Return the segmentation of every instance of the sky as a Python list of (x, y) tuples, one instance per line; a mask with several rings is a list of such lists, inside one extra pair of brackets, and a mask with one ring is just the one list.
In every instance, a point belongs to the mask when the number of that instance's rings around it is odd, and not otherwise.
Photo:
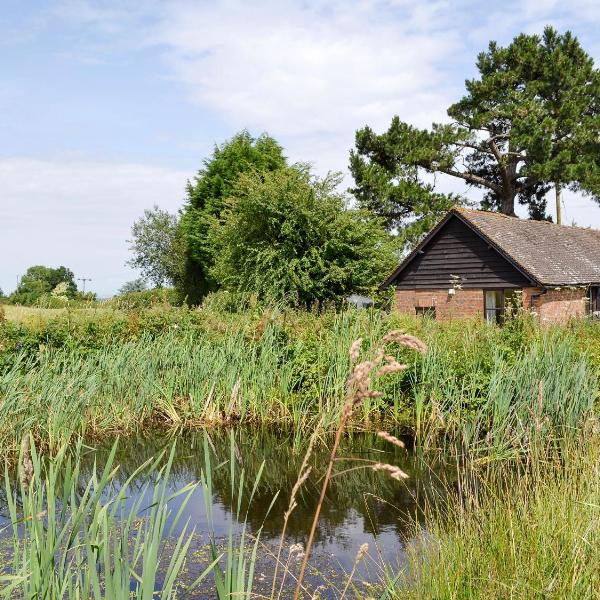
[[(385, 131), (394, 115), (422, 128), (447, 119), (445, 109), (464, 94), (464, 80), (475, 76), (475, 57), (493, 39), (504, 45), (521, 32), (540, 34), (546, 24), (574, 32), (590, 55), (600, 64), (600, 3), (593, 0), (523, 0), (515, 2), (372, 0), (295, 1), (111, 0), (0, 0), (0, 272), (0, 288), (10, 293), (29, 265), (69, 266), (78, 278), (92, 278), (87, 287), (105, 298), (139, 274), (126, 267), (131, 226), (135, 219), (154, 204), (175, 213), (184, 203), (185, 186), (215, 146), (245, 127), (255, 135), (266, 131), (278, 139), (291, 161), (310, 161), (317, 172), (343, 171), (350, 185), (347, 163), (356, 130), (367, 124), (377, 131)], [(587, 198), (565, 193), (564, 222), (600, 228), (600, 207)], [(476, 200), (478, 195), (453, 181), (440, 180), (440, 190), (460, 192)]]

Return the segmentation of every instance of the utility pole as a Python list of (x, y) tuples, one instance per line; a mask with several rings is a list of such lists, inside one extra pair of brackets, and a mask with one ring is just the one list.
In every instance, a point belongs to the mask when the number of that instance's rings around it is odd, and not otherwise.
[(557, 224), (560, 225), (562, 224), (561, 197), (561, 189), (560, 184), (556, 183), (555, 184), (556, 206), (556, 214)]
[(86, 281), (87, 282), (91, 282), (92, 280), (91, 278), (87, 278), (83, 277), (81, 278), (77, 278), (77, 281), (81, 281), (83, 285), (83, 289), (82, 293), (85, 294)]

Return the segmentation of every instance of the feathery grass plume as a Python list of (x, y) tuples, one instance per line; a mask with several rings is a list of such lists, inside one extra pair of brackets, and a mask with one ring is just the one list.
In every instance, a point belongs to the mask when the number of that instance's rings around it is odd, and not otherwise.
[(397, 466), (385, 463), (376, 463), (371, 466), (372, 471), (383, 471), (388, 472), (391, 477), (399, 481), (410, 478), (408, 474), (407, 474), (398, 467)]
[(360, 547), (355, 557), (353, 567), (346, 581), (346, 584), (342, 593), (339, 600), (343, 600), (350, 586), (354, 576), (359, 563), (363, 560), (368, 551), (369, 547), (368, 543), (363, 543)]
[(426, 354), (428, 349), (426, 344), (421, 340), (415, 336), (407, 334), (400, 330), (394, 330), (385, 335), (382, 339), (382, 344), (396, 343), (410, 348), (422, 354)]
[(379, 437), (392, 444), (404, 449), (406, 447), (404, 443), (399, 439), (391, 434), (385, 431), (377, 431), (378, 438)]
[[(346, 388), (346, 399), (341, 414), (339, 423), (323, 481), (320, 495), (307, 541), (303, 560), (297, 580), (293, 599), (297, 600), (300, 596), (303, 581), (326, 492), (332, 475), (333, 467), (341, 439), (353, 410), (367, 398), (376, 398), (382, 396), (381, 392), (371, 389), (371, 375), (383, 363), (380, 373), (386, 365), (389, 369), (385, 370), (384, 374), (395, 372), (404, 368), (394, 357), (385, 354), (385, 345), (391, 343), (395, 343), (405, 346), (423, 354), (427, 352), (427, 346), (420, 340), (414, 336), (408, 335), (396, 329), (383, 336), (372, 360), (365, 360), (355, 365), (360, 355), (361, 341), (357, 340), (351, 345), (349, 355), (351, 366), (355, 364), (347, 381)], [(404, 478), (405, 473), (392, 465), (385, 465), (380, 468), (388, 471), (394, 478)]]
[(34, 472), (30, 444), (30, 433), (28, 432), (23, 437), (21, 443), (21, 463), (19, 473), (21, 485), (26, 493), (29, 489), (29, 486), (32, 480)]
[(362, 348), (363, 339), (358, 337), (352, 344), (349, 352), (350, 360), (350, 364), (353, 365), (355, 364), (360, 356), (361, 346)]

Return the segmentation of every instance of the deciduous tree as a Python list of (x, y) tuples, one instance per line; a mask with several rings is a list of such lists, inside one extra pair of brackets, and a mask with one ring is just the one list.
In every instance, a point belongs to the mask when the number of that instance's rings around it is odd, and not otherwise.
[(252, 172), (268, 172), (285, 166), (286, 162), (281, 146), (271, 137), (264, 134), (255, 139), (246, 131), (242, 131), (223, 144), (215, 147), (212, 155), (208, 157), (192, 182), (187, 183), (187, 200), (182, 212), (180, 231), (180, 241), (184, 254), (181, 276), (176, 284), (189, 303), (197, 303), (207, 292), (217, 288), (218, 284), (211, 276), (211, 270), (215, 259), (212, 246), (209, 241), (209, 229), (214, 218), (219, 216), (223, 208), (225, 199), (229, 196), (240, 174)]
[(227, 289), (253, 292), (266, 299), (280, 299), (305, 307), (330, 301), (339, 303), (351, 292), (370, 294), (396, 264), (395, 246), (379, 220), (366, 210), (348, 210), (345, 197), (335, 191), (341, 180), (340, 175), (331, 175), (322, 179), (311, 176), (307, 167), (294, 166), (261, 173), (253, 172), (240, 175), (224, 205), (221, 218), (214, 220), (209, 239), (215, 250), (211, 275)]
[(144, 211), (144, 215), (137, 220), (132, 227), (132, 237), (130, 249), (134, 257), (127, 262), (128, 265), (139, 270), (145, 278), (149, 279), (156, 287), (161, 287), (174, 282), (181, 267), (182, 257), (178, 249), (178, 217), (156, 206)]
[(77, 291), (77, 287), (74, 280), (74, 275), (71, 270), (63, 266), (53, 268), (40, 265), (36, 265), (28, 268), (26, 272), (21, 278), (17, 288), (10, 297), (10, 301), (16, 304), (21, 304), (28, 305), (36, 303), (42, 296), (51, 294), (54, 289), (61, 284), (62, 295), (69, 299), (75, 298)]
[(145, 291), (148, 287), (145, 279), (141, 278), (137, 278), (137, 279), (126, 282), (120, 287), (118, 293), (122, 295), (135, 292), (140, 292)]

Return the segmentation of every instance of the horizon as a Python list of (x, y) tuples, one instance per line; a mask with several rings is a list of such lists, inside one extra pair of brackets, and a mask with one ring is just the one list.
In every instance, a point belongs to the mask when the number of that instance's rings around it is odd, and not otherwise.
[[(123, 284), (140, 276), (124, 264), (130, 256), (127, 243), (133, 221), (154, 205), (174, 213), (184, 204), (186, 180), (192, 178), (213, 148), (246, 127), (254, 136), (266, 131), (281, 143), (290, 161), (312, 161), (316, 172), (342, 171), (349, 186), (348, 157), (357, 129), (367, 124), (379, 132), (386, 130), (394, 114), (422, 128), (447, 119), (444, 110), (464, 93), (464, 80), (475, 76), (475, 57), (493, 39), (503, 46), (519, 33), (540, 33), (546, 24), (573, 32), (596, 63), (600, 63), (600, 42), (595, 34), (600, 21), (600, 5), (584, 0), (564, 6), (556, 1), (509, 3), (496, 11), (475, 2), (429, 2), (415, 6), (397, 0), (364, 2), (260, 2), (252, 6), (239, 2), (198, 3), (184, 0), (171, 3), (150, 0), (144, 3), (78, 0), (34, 1), (24, 6), (15, 0), (8, 0), (0, 24), (4, 84), (0, 97), (2, 131), (5, 143), (0, 153), (0, 252), (4, 258), (0, 276), (0, 289), (9, 294), (30, 265), (68, 266), (79, 277), (92, 278), (86, 289), (108, 298)], [(564, 192), (563, 224), (600, 228), (600, 205), (579, 194)], [(481, 193), (439, 176), (440, 191), (453, 191), (476, 201)], [(551, 193), (547, 212), (555, 215)]]

